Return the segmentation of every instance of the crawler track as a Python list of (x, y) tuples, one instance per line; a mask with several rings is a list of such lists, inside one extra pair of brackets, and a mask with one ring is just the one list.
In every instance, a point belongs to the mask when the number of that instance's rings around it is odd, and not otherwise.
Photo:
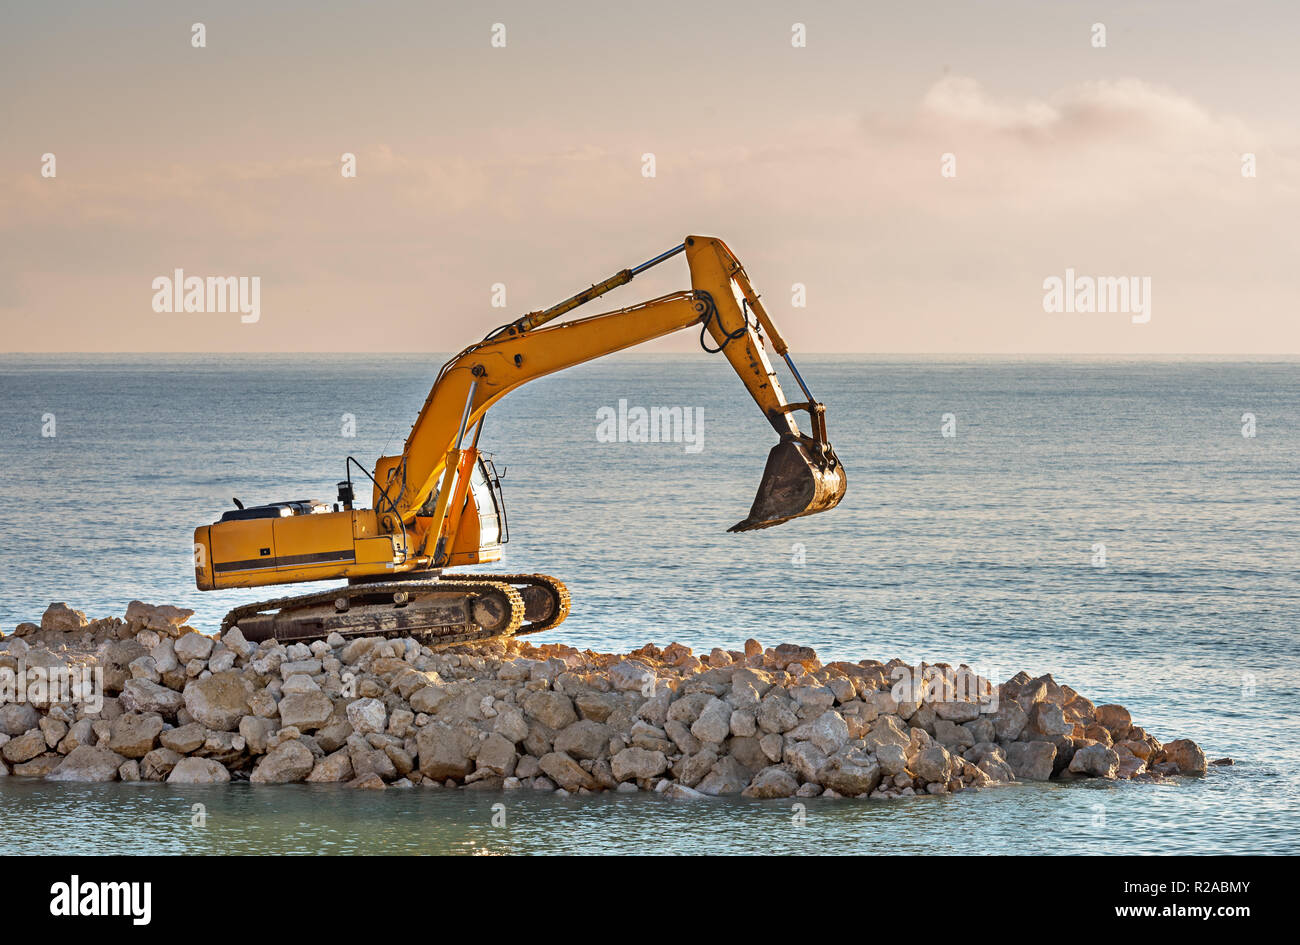
[(335, 631), (345, 637), (374, 636), (390, 637), (410, 636), (427, 645), (440, 647), (512, 636), (524, 623), (525, 605), (522, 595), (508, 584), (490, 581), (407, 580), (346, 586), (316, 593), (259, 602), (235, 608), (223, 618), (222, 633), (237, 625), (251, 642), (272, 638), (286, 642), (304, 642), (324, 638)]
[(571, 601), (565, 584), (542, 574), (492, 575), (467, 574), (348, 585), (314, 593), (245, 604), (230, 611), (222, 621), (222, 633), (238, 626), (251, 643), (271, 638), (286, 642), (309, 642), (337, 632), (344, 637), (379, 636), (388, 638), (410, 636), (434, 648), (535, 633), (557, 626), (567, 617)]
[(566, 584), (545, 574), (470, 574), (460, 575), (444, 574), (440, 580), (455, 582), (470, 582), (486, 580), (496, 583), (504, 583), (514, 586), (525, 598), (527, 615), (534, 613), (534, 609), (541, 611), (537, 618), (529, 620), (513, 633), (514, 637), (540, 632), (557, 626), (565, 620), (570, 610), (571, 599)]

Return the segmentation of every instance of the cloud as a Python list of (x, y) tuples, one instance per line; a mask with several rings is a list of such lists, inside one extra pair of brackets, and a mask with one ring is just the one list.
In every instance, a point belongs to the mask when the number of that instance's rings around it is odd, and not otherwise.
[[(337, 154), (157, 165), (145, 157), (113, 167), (61, 166), (56, 182), (23, 173), (0, 181), (0, 237), (11, 249), (0, 263), (1, 301), (11, 345), (24, 320), (55, 306), (68, 326), (98, 307), (124, 310), (113, 337), (120, 348), (193, 349), (182, 328), (149, 322), (147, 286), (153, 276), (179, 266), (190, 272), (263, 274), (272, 309), (259, 330), (267, 347), (347, 343), (319, 327), (347, 325), (364, 309), (382, 330), (367, 333), (367, 343), (391, 349), (393, 338), (418, 338), (421, 347), (446, 350), (462, 340), (464, 311), (487, 323), (501, 314), (484, 308), (488, 285), (509, 279), (512, 305), (547, 304), (688, 230), (727, 237), (763, 287), (804, 282), (832, 315), (793, 330), (806, 349), (954, 350), (943, 331), (958, 319), (970, 334), (958, 340), (982, 350), (1018, 350), (1043, 277), (1072, 264), (1160, 275), (1156, 290), (1167, 307), (1171, 278), (1219, 289), (1218, 306), (1247, 275), (1260, 299), (1288, 283), (1286, 241), (1277, 239), (1297, 210), (1296, 128), (1254, 127), (1171, 91), (1134, 79), (1083, 82), (1040, 96), (998, 96), (971, 77), (945, 76), (901, 113), (810, 117), (776, 135), (739, 142), (698, 135), (690, 127), (658, 140), (658, 178), (644, 179), (639, 171), (644, 142), (610, 135), (584, 145), (544, 126), (456, 135), (418, 147), (375, 142), (357, 149), (358, 177), (342, 179)], [(1245, 181), (1239, 171), (1242, 151), (1259, 154), (1261, 178)], [(1068, 350), (1068, 340), (1035, 337), (1036, 350)], [(940, 157), (956, 154), (957, 178), (940, 176)], [(1213, 335), (1207, 310), (1195, 345)], [(1178, 335), (1163, 335), (1164, 350), (1180, 349)], [(1187, 306), (1210, 305), (1188, 290)], [(1105, 349), (1083, 338), (1084, 351)], [(1273, 335), (1296, 339), (1292, 327)]]
[(965, 127), (1037, 141), (1075, 144), (1143, 134), (1149, 144), (1154, 135), (1189, 141), (1208, 141), (1240, 137), (1245, 130), (1242, 122), (1213, 116), (1193, 100), (1137, 79), (1088, 81), (1059, 90), (1050, 100), (1030, 99), (1019, 101), (994, 98), (975, 78), (948, 75), (934, 84), (921, 100), (916, 126), (935, 130)]
[(1034, 100), (1018, 103), (996, 102), (975, 79), (961, 76), (949, 76), (936, 82), (927, 92), (920, 102), (918, 124), (936, 130), (955, 125), (970, 125), (990, 130), (1020, 133), (1043, 131), (1060, 121), (1060, 111), (1043, 102)]

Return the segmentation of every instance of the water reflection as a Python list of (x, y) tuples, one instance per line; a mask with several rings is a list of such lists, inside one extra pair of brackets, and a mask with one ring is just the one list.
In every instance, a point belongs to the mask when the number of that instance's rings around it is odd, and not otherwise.
[[(1270, 829), (1271, 814), (1284, 805), (1270, 795), (1268, 772), (1245, 765), (1212, 771), (1207, 778), (1173, 785), (1035, 784), (942, 797), (882, 802), (807, 800), (756, 801), (738, 798), (680, 802), (644, 794), (562, 798), (528, 792), (501, 793), (416, 789), (370, 792), (329, 785), (177, 787), (153, 784), (55, 785), (14, 777), (0, 781), (0, 854), (468, 854), (799, 854), (942, 853), (1055, 854), (1132, 853), (1297, 852), (1297, 839), (1288, 831)], [(1206, 794), (1234, 794), (1211, 802)]]

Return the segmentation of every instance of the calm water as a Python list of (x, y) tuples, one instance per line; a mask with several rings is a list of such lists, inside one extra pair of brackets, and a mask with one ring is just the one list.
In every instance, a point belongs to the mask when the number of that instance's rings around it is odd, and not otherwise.
[[(1300, 852), (1300, 752), (1293, 710), (1300, 688), (1300, 478), (1300, 364), (1248, 363), (805, 359), (804, 375), (827, 406), (830, 435), (849, 472), (849, 493), (838, 510), (765, 531), (731, 536), (724, 529), (746, 515), (773, 435), (721, 360), (689, 356), (604, 361), (526, 386), (493, 409), (481, 442), (503, 465), (512, 539), (503, 569), (551, 572), (570, 583), (576, 606), (555, 639), (604, 650), (677, 640), (696, 647), (736, 646), (746, 637), (813, 644), (823, 657), (966, 661), (993, 675), (1049, 671), (1095, 700), (1122, 702), (1159, 738), (1195, 737), (1212, 757), (1231, 754), (1240, 764), (1175, 788), (1034, 786), (893, 805), (810, 801), (806, 827), (792, 825), (790, 805), (720, 801), (686, 807), (644, 796), (562, 801), (549, 797), (306, 789), (200, 791), (209, 825), (189, 827), (190, 793), (159, 786), (76, 787), (0, 781), (0, 852), (93, 851), (688, 851)], [(188, 554), (194, 525), (210, 522), (231, 502), (332, 496), (348, 453), (366, 461), (399, 448), (442, 358), (42, 358), (3, 356), (0, 360), (0, 628), (37, 618), (51, 600), (64, 600), (94, 616), (120, 614), (132, 597), (193, 607), (199, 629), (213, 629), (226, 609), (265, 592), (197, 593)], [(705, 445), (597, 443), (596, 411), (625, 399), (632, 405), (702, 408)], [(507, 828), (491, 827), (492, 803), (507, 802)], [(957, 436), (940, 436), (943, 414), (955, 414)], [(1256, 417), (1257, 436), (1242, 437), (1243, 413)], [(54, 414), (56, 437), (41, 437), (43, 414)], [(344, 413), (356, 417), (356, 437), (341, 436)]]

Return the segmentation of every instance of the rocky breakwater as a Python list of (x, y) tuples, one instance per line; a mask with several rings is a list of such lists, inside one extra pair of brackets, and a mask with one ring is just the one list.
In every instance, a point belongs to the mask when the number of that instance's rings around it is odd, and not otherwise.
[[(432, 651), (411, 639), (327, 639), (309, 644), (249, 643), (236, 629), (217, 639), (189, 628), (190, 611), (133, 602), (124, 619), (90, 620), (63, 605), (52, 605), (39, 624), (23, 624), (1, 641), (0, 775), (38, 776), (53, 781), (159, 781), (187, 784), (248, 780), (253, 783), (332, 782), (363, 788), (421, 787), (565, 792), (656, 791), (680, 799), (714, 795), (895, 798), (1053, 779), (1093, 778), (1147, 780), (1206, 773), (1206, 755), (1189, 739), (1161, 743), (1118, 705), (1098, 705), (1051, 677), (1021, 673), (998, 685), (959, 667), (873, 661), (822, 663), (811, 648), (787, 644), (767, 649), (750, 639), (741, 650), (715, 649), (701, 657), (679, 643), (614, 655), (515, 640)], [(61, 668), (92, 670), (101, 692), (61, 690), (48, 682)], [(47, 692), (32, 689), (33, 668), (46, 675)]]

